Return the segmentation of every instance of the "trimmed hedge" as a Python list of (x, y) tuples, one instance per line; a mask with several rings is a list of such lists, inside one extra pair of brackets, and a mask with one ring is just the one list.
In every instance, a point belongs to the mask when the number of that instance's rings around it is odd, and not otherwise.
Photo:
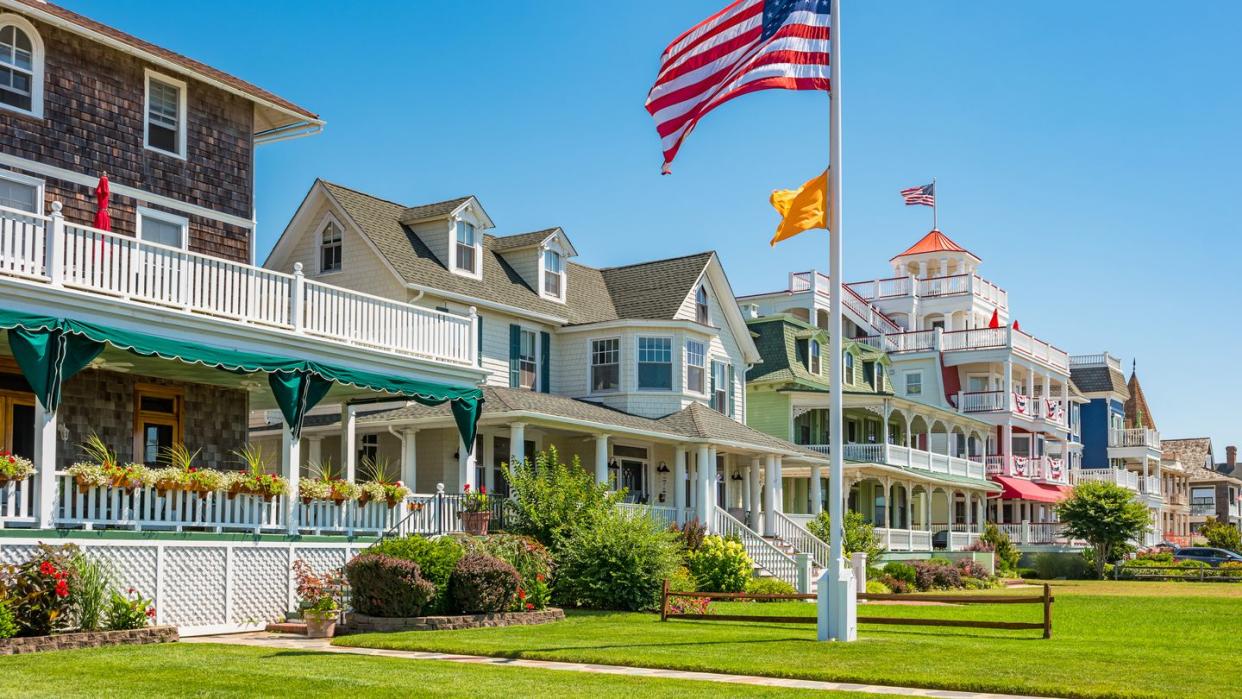
[(344, 568), (351, 590), (351, 603), (356, 612), (375, 617), (411, 617), (420, 616), (436, 597), (436, 586), (421, 576), (419, 564), (383, 554), (364, 553), (349, 561)]
[(455, 566), (464, 554), (465, 550), (459, 541), (452, 537), (444, 536), (433, 539), (418, 535), (411, 535), (401, 538), (385, 539), (371, 547), (367, 552), (375, 554), (387, 555), (391, 557), (416, 563), (423, 578), (435, 585), (436, 597), (429, 609), (437, 612), (448, 613), (456, 611), (448, 602), (447, 591), (450, 577)]
[(476, 552), (467, 554), (460, 559), (453, 571), (449, 584), (449, 596), (456, 608), (465, 613), (487, 613), (508, 611), (518, 602), (518, 591), (521, 585), (521, 577), (515, 568), (507, 562), (483, 553)]

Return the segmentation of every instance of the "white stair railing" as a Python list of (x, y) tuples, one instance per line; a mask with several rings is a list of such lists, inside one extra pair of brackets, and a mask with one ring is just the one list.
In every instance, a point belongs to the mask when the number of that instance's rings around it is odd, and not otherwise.
[(813, 561), (822, 568), (826, 568), (829, 557), (829, 545), (815, 536), (799, 523), (791, 519), (782, 512), (774, 512), (774, 532), (777, 537), (794, 547), (798, 552), (810, 554)]
[(798, 588), (799, 583), (798, 566), (794, 558), (790, 556), (730, 515), (724, 509), (717, 506), (714, 514), (713, 531), (722, 536), (739, 538), (753, 562), (772, 575)]

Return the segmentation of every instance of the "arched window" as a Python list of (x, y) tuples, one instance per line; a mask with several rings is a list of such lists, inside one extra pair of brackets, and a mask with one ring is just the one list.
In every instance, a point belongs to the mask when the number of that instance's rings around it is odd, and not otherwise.
[(343, 249), (341, 228), (333, 221), (329, 221), (325, 226), (321, 234), (320, 253), (321, 262), (320, 273), (336, 272), (342, 270), (342, 255)]
[(705, 286), (701, 285), (696, 291), (695, 297), (696, 313), (696, 321), (701, 324), (705, 325), (709, 324), (708, 299)]
[(0, 15), (0, 107), (38, 116), (42, 114), (43, 50), (40, 37), (29, 22), (15, 15)]

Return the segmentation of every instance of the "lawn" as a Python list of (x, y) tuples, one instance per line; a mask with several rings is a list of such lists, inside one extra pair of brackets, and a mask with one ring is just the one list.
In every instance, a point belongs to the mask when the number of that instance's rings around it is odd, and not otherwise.
[[(562, 622), (540, 626), (351, 636), (337, 639), (337, 644), (711, 671), (905, 686), (1081, 697), (1237, 697), (1236, 634), (1242, 622), (1242, 585), (1132, 582), (1064, 582), (1054, 584), (1053, 639), (1041, 640), (1039, 632), (880, 626), (863, 626), (856, 644), (819, 644), (814, 639), (814, 625), (728, 622), (661, 621), (653, 614), (578, 612)], [(876, 606), (864, 608), (871, 615), (1039, 621), (1041, 612), (1037, 605), (941, 606)], [(794, 602), (769, 604), (729, 603), (714, 606), (722, 613), (814, 615), (814, 604)], [(1032, 595), (1036, 589), (1006, 590), (1010, 594)]]
[[(722, 692), (739, 697), (791, 697), (809, 694), (801, 691), (695, 681), (616, 676), (566, 671), (471, 665), (441, 661), (413, 660), (207, 644), (179, 644), (173, 645), (120, 647), (44, 653), (0, 658), (0, 697), (116, 697), (235, 696), (307, 697), (324, 696), (408, 697), (413, 696), (460, 697), (496, 696), (549, 698), (590, 696), (661, 697), (719, 697)], [(833, 697), (844, 696), (859, 699), (867, 695), (833, 693)]]

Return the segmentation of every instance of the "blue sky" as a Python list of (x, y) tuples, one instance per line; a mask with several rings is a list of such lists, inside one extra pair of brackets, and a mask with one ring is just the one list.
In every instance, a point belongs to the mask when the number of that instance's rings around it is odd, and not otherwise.
[[(1221, 0), (1185, 4), (1142, 1), (1003, 3), (991, 1), (850, 0), (844, 14), (845, 261), (847, 281), (887, 275), (887, 260), (930, 229), (930, 209), (903, 207), (896, 191), (938, 177), (941, 230), (985, 260), (980, 273), (1009, 290), (1012, 312), (1025, 329), (1075, 354), (1107, 350), (1137, 364), (1154, 415), (1164, 437), (1211, 436), (1222, 461), (1225, 445), (1242, 439), (1237, 409), (1242, 382), (1229, 357), (1242, 343), (1242, 315), (1236, 302), (1240, 262), (1236, 164), (1242, 160), (1242, 93), (1236, 89), (1242, 4)], [(411, 205), (475, 193), (505, 235), (559, 224), (574, 240), (584, 264), (603, 266), (716, 249), (738, 294), (780, 287), (790, 270), (827, 266), (825, 236), (811, 233), (770, 250), (767, 243), (776, 221), (766, 199), (773, 188), (792, 187), (822, 170), (827, 158), (827, 97), (821, 93), (766, 92), (735, 100), (708, 117), (688, 140), (669, 176), (661, 178), (658, 139), (643, 105), (663, 47), (680, 32), (725, 4), (725, 0), (628, 0), (616, 4), (557, 0), (390, 3), (362, 13), (343, 3), (62, 1), (71, 8), (245, 78), (320, 113), (329, 123), (323, 135), (262, 148), (258, 160), (259, 252), (265, 255), (316, 175)]]

